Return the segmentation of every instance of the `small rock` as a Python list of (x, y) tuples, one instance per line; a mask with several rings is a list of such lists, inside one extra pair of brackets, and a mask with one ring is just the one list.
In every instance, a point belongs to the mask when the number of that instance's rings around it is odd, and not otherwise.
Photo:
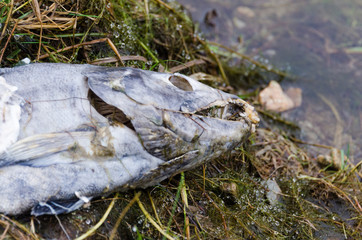
[(25, 65), (28, 64), (30, 64), (31, 60), (29, 58), (25, 58), (20, 61)]
[(237, 203), (238, 189), (237, 184), (233, 182), (222, 182), (220, 186), (221, 194), (220, 196), (222, 200), (223, 200), (225, 204), (231, 206)]
[(244, 6), (240, 6), (236, 8), (235, 13), (236, 16), (245, 16), (251, 18), (255, 16), (255, 12), (250, 8)]
[(246, 23), (238, 18), (236, 17), (234, 17), (233, 20), (234, 26), (239, 29), (242, 29), (246, 27)]
[(15, 65), (17, 66), (21, 66), (26, 65), (31, 63), (31, 60), (29, 58), (25, 58), (21, 60)]
[(282, 191), (281, 190), (279, 186), (275, 180), (270, 179), (266, 181), (265, 180), (265, 184), (268, 190), (266, 196), (272, 206), (275, 206), (280, 200)]
[(266, 37), (266, 39), (265, 37), (266, 41), (270, 42), (275, 40), (275, 39), (274, 35), (273, 35), (269, 33)]
[(264, 51), (264, 56), (270, 57), (274, 57), (276, 54), (276, 50), (272, 49), (268, 49)]
[(262, 105), (268, 110), (279, 112), (281, 112), (286, 111), (295, 107), (294, 103), (290, 97), (284, 93), (281, 87), (277, 82), (273, 80), (273, 81), (270, 82), (268, 86), (259, 93), (259, 100)]
[(217, 9), (213, 9), (209, 11), (205, 14), (204, 21), (205, 24), (210, 27), (216, 27), (215, 19), (218, 17), (218, 14), (216, 10)]
[(223, 182), (220, 187), (223, 192), (226, 193), (233, 195), (235, 197), (237, 196), (238, 188), (237, 189), (237, 184), (233, 182), (228, 183), (224, 182)]

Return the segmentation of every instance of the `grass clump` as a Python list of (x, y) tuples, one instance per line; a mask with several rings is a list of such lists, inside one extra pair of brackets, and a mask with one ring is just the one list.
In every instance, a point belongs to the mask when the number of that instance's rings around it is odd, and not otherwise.
[(0, 45), (3, 49), (1, 61), (2, 66), (11, 66), (27, 57), (34, 61), (84, 63), (107, 64), (117, 64), (157, 70), (160, 65), (162, 71), (193, 60), (200, 59), (195, 65), (201, 65), (206, 63), (199, 58), (206, 58), (202, 53), (203, 46), (194, 32), (191, 20), (179, 5), (172, 6), (160, 1), (83, 1), (75, 2), (66, 0), (57, 2), (44, 1), (39, 5), (38, 1), (25, 1), (19, 4), (9, 1), (2, 2), (1, 22), (3, 26)]

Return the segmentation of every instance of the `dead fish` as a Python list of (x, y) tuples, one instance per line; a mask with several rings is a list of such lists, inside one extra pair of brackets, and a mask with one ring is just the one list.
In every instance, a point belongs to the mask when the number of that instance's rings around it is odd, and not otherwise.
[(259, 119), (253, 107), (236, 96), (210, 87), (181, 74), (160, 73), (132, 68), (113, 68), (85, 65), (57, 64), (43, 63), (0, 69), (0, 213), (15, 215), (31, 211), (31, 215), (56, 214), (67, 213), (75, 210), (94, 197), (107, 195), (113, 192), (151, 186), (177, 173), (191, 169), (209, 160), (214, 159), (240, 145), (258, 123)]

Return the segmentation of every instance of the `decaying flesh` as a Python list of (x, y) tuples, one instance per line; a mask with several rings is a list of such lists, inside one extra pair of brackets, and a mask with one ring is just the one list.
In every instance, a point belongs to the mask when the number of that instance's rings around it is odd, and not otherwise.
[(0, 69), (0, 212), (11, 215), (20, 214), (31, 210), (33, 215), (66, 213), (75, 210), (93, 197), (104, 195), (117, 191), (139, 187), (143, 188), (153, 185), (170, 176), (189, 169), (214, 158), (240, 145), (259, 121), (253, 107), (237, 97), (212, 88), (180, 74), (159, 73), (130, 68), (110, 68), (85, 65), (53, 64), (32, 64), (20, 67)]

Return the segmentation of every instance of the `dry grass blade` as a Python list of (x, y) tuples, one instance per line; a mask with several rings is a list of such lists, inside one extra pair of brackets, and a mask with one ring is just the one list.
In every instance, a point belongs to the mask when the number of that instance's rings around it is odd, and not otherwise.
[(137, 200), (141, 194), (141, 192), (138, 192), (134, 197), (127, 205), (122, 211), (115, 224), (112, 231), (109, 239), (111, 240), (115, 238), (117, 230), (122, 220), (126, 214), (132, 206)]
[[(24, 18), (18, 19), (19, 23), (19, 29), (43, 29), (41, 28), (48, 29), (58, 29), (62, 31), (70, 28), (74, 26), (76, 21), (77, 13), (69, 11), (63, 12), (56, 11), (56, 6), (54, 3), (47, 9), (41, 11), (39, 4), (37, 0), (33, 0), (31, 5), (35, 16), (32, 14), (30, 14)], [(63, 17), (63, 15), (68, 15), (70, 14), (76, 15), (73, 17)]]
[(147, 21), (149, 21), (149, 6), (148, 8), (149, 4), (148, 0), (144, 0), (145, 12)]
[(213, 57), (216, 62), (218, 66), (222, 77), (226, 85), (230, 85), (229, 81), (227, 77), (224, 69), (220, 60), (218, 56), (210, 51), (209, 54)]
[(3, 28), (0, 38), (0, 42), (1, 44), (1, 40), (4, 35), (6, 30), (11, 17), (14, 4), (14, 0), (11, 0), (10, 5), (8, 12), (8, 14), (4, 25)]
[(24, 233), (31, 237), (33, 239), (39, 240), (38, 239), (40, 238), (36, 235), (30, 230), (25, 226), (17, 221), (10, 218), (2, 214), (0, 214), (1, 218), (4, 219), (9, 222), (14, 224), (17, 228), (21, 230), (18, 234), (22, 235), (23, 237), (21, 238), (25, 238)]
[(294, 142), (298, 143), (303, 144), (309, 145), (317, 147), (329, 149), (333, 149), (335, 147), (319, 144), (311, 143), (304, 141), (303, 141), (292, 136), (288, 137)]
[(108, 39), (110, 38), (103, 38), (101, 39), (93, 40), (88, 42), (84, 42), (79, 44), (76, 44), (72, 46), (66, 47), (62, 49), (59, 49), (50, 53), (46, 54), (40, 56), (39, 59), (43, 59), (48, 57), (51, 55), (55, 55), (55, 54), (63, 52), (81, 47), (82, 46), (92, 45), (98, 43), (104, 42), (111, 43), (111, 45), (110, 45), (113, 51), (115, 51), (116, 54), (118, 58), (122, 63), (123, 64), (122, 58), (119, 54), (113, 43)]
[(5, 221), (0, 220), (0, 224), (3, 225), (5, 225), (5, 228), (1, 236), (0, 235), (0, 240), (3, 240), (5, 237), (9, 229), (10, 225), (10, 223)]
[(29, 20), (20, 20), (19, 23), (19, 29), (42, 29), (40, 28), (49, 29), (58, 29), (61, 31), (63, 31), (72, 28), (75, 22), (75, 19), (73, 18), (54, 18), (52, 19), (46, 18), (46, 20), (41, 24), (32, 23), (28, 24)]
[(353, 167), (350, 172), (352, 173), (355, 172), (362, 180), (362, 174), (358, 171), (358, 167), (362, 165), (362, 160), (355, 165), (352, 163), (349, 164)]
[(107, 218), (113, 207), (119, 195), (119, 193), (117, 193), (114, 198), (113, 198), (111, 203), (109, 205), (106, 211), (98, 223), (91, 228), (84, 234), (74, 240), (82, 240), (87, 238), (95, 233), (98, 228), (102, 225)]
[(162, 225), (162, 224), (157, 212), (156, 207), (152, 198), (149, 192), (148, 193), (148, 194), (151, 204), (153, 210), (156, 217), (157, 222), (161, 225)]
[(170, 70), (169, 68), (169, 72), (173, 73), (178, 72), (185, 69), (189, 68), (193, 66), (204, 64), (207, 63), (204, 60), (200, 59), (197, 59), (190, 61), (174, 67), (173, 66)]
[(0, 57), (0, 64), (1, 66), (1, 62), (7, 46), (8, 46), (9, 43), (11, 38), (12, 37), (15, 30), (17, 26), (17, 22), (16, 22), (14, 27), (13, 28), (11, 33), (8, 37), (7, 42), (6, 42), (4, 47), (1, 52)]
[(125, 67), (123, 60), (122, 62), (122, 58), (119, 53), (116, 47), (113, 43), (109, 38), (106, 38), (106, 40), (109, 45), (115, 53), (119, 60), (123, 67), (124, 65)]
[(157, 2), (161, 5), (165, 7), (169, 10), (174, 11), (172, 12), (176, 11), (170, 6), (164, 2), (160, 0), (154, 0)]
[(139, 199), (138, 197), (136, 200), (141, 210), (146, 217), (155, 228), (165, 237), (170, 240), (174, 240), (174, 238), (172, 237), (161, 228), (146, 210), (143, 205)]
[(42, 37), (43, 33), (43, 32), (42, 15), (43, 14), (41, 14), (39, 5), (38, 0), (32, 0), (32, 4), (33, 10), (35, 13), (38, 20), (40, 24), (40, 35), (38, 49), (37, 57), (37, 61), (39, 61), (40, 52), (41, 48)]
[[(97, 59), (91, 62), (91, 64), (97, 65), (110, 63), (114, 63), (119, 61), (118, 58), (114, 57), (109, 57), (105, 58)], [(120, 56), (121, 60), (124, 61), (139, 61), (146, 62), (148, 61), (145, 57), (141, 56)]]
[(40, 23), (42, 22), (42, 14), (41, 14), (39, 5), (38, 0), (32, 0), (32, 4), (33, 10), (34, 11), (37, 18)]

